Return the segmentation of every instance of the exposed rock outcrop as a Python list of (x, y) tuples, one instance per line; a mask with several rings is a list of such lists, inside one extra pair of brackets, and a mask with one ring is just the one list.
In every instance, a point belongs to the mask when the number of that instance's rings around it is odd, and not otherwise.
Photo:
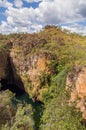
[(0, 50), (0, 80), (2, 78), (6, 78), (8, 74), (8, 53), (2, 50)]
[[(32, 100), (39, 100), (39, 101), (41, 100), (42, 92), (46, 90), (46, 89), (41, 87), (40, 84), (40, 77), (42, 73), (44, 73), (48, 75), (52, 72), (51, 71), (49, 67), (49, 65), (52, 59), (53, 59), (53, 55), (49, 52), (42, 52), (29, 55), (23, 55), (23, 54), (22, 50), (20, 53), (19, 51), (19, 55), (16, 51), (17, 51), (14, 47), (11, 51), (10, 55), (14, 65), (16, 69), (18, 74), (21, 78), (24, 85), (25, 90), (31, 97), (32, 98), (34, 99)], [(20, 58), (19, 56), (20, 54)]]
[(70, 89), (71, 93), (70, 101), (69, 102), (71, 103), (76, 102), (76, 107), (79, 108), (82, 113), (83, 118), (86, 119), (86, 67), (81, 67), (83, 68), (76, 66), (75, 66), (71, 72), (70, 71), (67, 77), (66, 88), (69, 89)]
[(52, 72), (49, 66), (49, 65), (51, 61), (54, 57), (52, 53), (49, 51), (42, 50), (37, 51), (38, 46), (39, 47), (43, 47), (47, 42), (44, 38), (39, 36), (36, 34), (29, 35), (27, 34), (23, 35), (23, 36), (19, 34), (20, 35), (15, 35), (5, 44), (4, 45), (4, 50), (0, 51), (0, 78), (1, 80), (5, 80), (6, 84), (14, 84), (22, 89), (24, 89), (30, 96), (33, 100), (37, 100), (41, 101), (42, 99), (42, 93), (47, 89), (42, 87), (44, 86), (40, 86), (40, 77), (43, 73), (46, 75), (50, 75)]

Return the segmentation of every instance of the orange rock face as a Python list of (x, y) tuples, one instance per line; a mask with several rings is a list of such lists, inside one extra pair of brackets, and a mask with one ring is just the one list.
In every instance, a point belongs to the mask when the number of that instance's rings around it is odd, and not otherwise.
[(76, 90), (79, 97), (80, 98), (85, 98), (86, 96), (86, 68), (83, 68), (79, 75), (78, 76), (77, 81), (76, 79), (76, 84), (75, 87), (76, 85)]
[[(4, 48), (7, 48), (9, 54), (8, 55), (10, 56), (5, 55), (5, 51), (3, 54), (0, 54), (0, 62), (1, 60), (0, 67), (0, 79), (2, 79), (6, 80), (7, 84), (8, 82), (11, 83), (16, 84), (16, 86), (20, 87), (20, 88), (25, 90), (30, 96), (32, 98), (35, 100), (41, 100), (42, 94), (45, 90), (46, 92), (46, 88), (44, 84), (42, 84), (44, 82), (41, 78), (45, 78), (44, 76), (46, 75), (47, 77), (51, 75), (50, 74), (54, 73), (53, 70), (55, 70), (50, 68), (51, 59), (52, 61), (54, 57), (51, 51), (46, 49), (43, 49), (42, 51), (42, 47), (44, 47), (47, 43), (47, 39), (48, 41), (49, 37), (45, 35), (41, 37), (40, 35), (33, 33), (35, 34), (28, 34), (22, 35), (20, 34), (16, 35), (16, 34), (11, 37), (10, 41), (7, 42), (5, 46), (7, 46)], [(8, 58), (9, 56), (9, 60), (8, 62)], [(41, 83), (41, 79), (42, 81), (42, 83)]]
[[(24, 56), (23, 51), (19, 50), (19, 49), (20, 48), (14, 46), (14, 48), (12, 48), (10, 55), (14, 65), (18, 74), (21, 78), (22, 81), (24, 85), (24, 87), (26, 91), (31, 97), (36, 99), (37, 100), (41, 100), (41, 97), (42, 93), (45, 89), (44, 87), (44, 90), (41, 86), (40, 88), (40, 77), (42, 73), (47, 74), (49, 75), (51, 72), (49, 66), (50, 62), (52, 58), (52, 54), (48, 52), (48, 53), (46, 52), (42, 53), (44, 52), (37, 54), (25, 55)], [(17, 48), (18, 48), (18, 50), (16, 49)]]
[(78, 71), (74, 70), (74, 73), (71, 74), (71, 73), (68, 75), (66, 85), (67, 85), (67, 89), (70, 88), (71, 90), (70, 104), (72, 102), (76, 102), (77, 106), (75, 107), (79, 108), (82, 113), (83, 118), (86, 119), (86, 67), (84, 67), (79, 70)]

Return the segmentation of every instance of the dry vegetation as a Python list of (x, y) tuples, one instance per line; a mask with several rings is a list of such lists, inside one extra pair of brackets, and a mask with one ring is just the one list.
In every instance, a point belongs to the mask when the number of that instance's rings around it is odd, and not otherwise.
[[(45, 92), (42, 95), (42, 100), (45, 105), (44, 108), (43, 114), (40, 118), (40, 122), (38, 122), (37, 129), (42, 130), (85, 130), (86, 128), (81, 122), (82, 121), (82, 117), (80, 112), (79, 111), (77, 112), (75, 108), (75, 104), (74, 104), (70, 107), (67, 102), (70, 96), (69, 92), (65, 90), (65, 85), (66, 77), (68, 72), (74, 65), (85, 66), (86, 64), (86, 37), (73, 33), (71, 33), (66, 30), (62, 31), (59, 27), (51, 26), (46, 26), (40, 33), (28, 34), (10, 34), (6, 36), (1, 34), (0, 35), (0, 47), (8, 50), (13, 49), (12, 46), (16, 48), (16, 57), (17, 55), (20, 60), (21, 57), (22, 59), (21, 54), (27, 57), (33, 54), (45, 53), (46, 51), (46, 54), (51, 53), (54, 57), (49, 66), (52, 70), (52, 75), (46, 75), (42, 73), (41, 75), (40, 82), (41, 87), (47, 88)], [(33, 115), (27, 114), (30, 109), (32, 110), (31, 108), (27, 110), (25, 105), (24, 107), (20, 107), (16, 110), (16, 114), (14, 116), (14, 123), (10, 124), (10, 121), (6, 121), (6, 124), (2, 122), (3, 128), (3, 130), (13, 128), (10, 130), (36, 130), (36, 127), (34, 127)], [(5, 114), (8, 110), (6, 107), (4, 110), (6, 109)], [(25, 124), (28, 124), (26, 129)], [(21, 118), (18, 116), (20, 116), (24, 119), (19, 119)], [(3, 94), (3, 98), (5, 98), (4, 96)], [(0, 104), (0, 108), (1, 110), (1, 106)], [(26, 114), (23, 113), (26, 112)], [(29, 117), (26, 116), (29, 115)]]

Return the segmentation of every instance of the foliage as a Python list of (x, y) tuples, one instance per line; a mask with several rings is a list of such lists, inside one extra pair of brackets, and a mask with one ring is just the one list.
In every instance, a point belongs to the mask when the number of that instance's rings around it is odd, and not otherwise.
[(82, 126), (81, 122), (82, 118), (81, 117), (81, 113), (77, 112), (74, 106), (69, 107), (66, 102), (62, 98), (58, 96), (58, 98), (51, 101), (51, 103), (48, 103), (44, 112), (44, 115), (43, 115), (40, 129), (43, 130), (58, 130), (56, 129), (61, 130), (80, 130), (78, 129), (82, 130), (85, 130), (85, 128), (86, 127)]
[(14, 108), (12, 101), (14, 97), (14, 94), (8, 90), (0, 92), (0, 130), (10, 130), (8, 129), (15, 130), (34, 130), (34, 126), (33, 115), (33, 111), (31, 105), (27, 104), (24, 105), (19, 103), (17, 106), (17, 110), (16, 108)]
[(45, 91), (42, 96), (43, 100), (44, 103), (48, 103), (51, 99), (56, 98), (57, 95), (61, 93), (60, 92), (62, 93), (64, 91), (65, 85), (66, 76), (69, 68), (71, 67), (69, 66), (66, 67), (57, 74), (52, 75), (50, 79), (50, 83), (51, 82), (49, 86), (48, 85), (48, 90)]
[[(12, 103), (12, 99), (14, 98), (14, 94), (8, 91), (2, 92), (0, 92), (0, 130), (32, 130), (36, 129), (36, 125), (39, 130), (85, 130), (84, 126), (81, 123), (82, 119), (81, 114), (78, 110), (76, 112), (75, 105), (69, 106), (68, 102), (67, 102), (70, 96), (70, 93), (65, 90), (66, 83), (66, 77), (68, 72), (72, 66), (76, 65), (85, 66), (86, 64), (86, 37), (81, 36), (77, 34), (71, 33), (66, 30), (62, 31), (59, 27), (51, 26), (50, 25), (45, 27), (42, 31), (36, 34), (14, 34), (4, 35), (0, 34), (0, 49), (5, 51), (6, 50), (10, 50), (11, 41), (14, 48), (13, 48), (16, 53), (16, 57), (21, 63), (25, 56), (25, 62), (27, 62), (28, 57), (32, 55), (33, 54), (38, 54), (45, 52), (50, 53), (55, 57), (51, 59), (50, 58), (51, 62), (48, 67), (49, 67), (52, 72), (51, 75), (46, 74), (46, 72), (41, 72), (40, 77), (39, 75), (40, 84), (39, 88), (41, 89), (45, 89), (45, 90), (42, 95), (42, 100), (44, 104), (44, 110), (40, 107), (36, 108), (37, 112), (32, 110), (32, 107), (28, 104), (22, 105), (24, 104), (18, 104), (17, 108), (14, 108), (13, 104)], [(30, 90), (31, 88), (31, 81), (27, 80), (29, 81), (25, 84)], [(40, 111), (42, 111), (42, 114), (40, 114)], [(34, 122), (35, 119), (35, 124)]]
[(70, 94), (69, 92), (65, 90), (65, 82), (67, 73), (70, 67), (71, 66), (67, 66), (67, 67), (60, 71), (60, 73), (56, 75), (52, 76), (51, 81), (51, 86), (48, 88), (50, 88), (43, 96), (44, 101), (45, 105), (45, 109), (42, 117), (41, 120), (40, 130), (58, 130), (56, 129), (61, 130), (76, 130), (80, 129), (81, 130), (85, 130), (85, 127), (81, 124), (82, 118), (81, 114), (80, 112), (76, 110), (75, 105), (76, 104), (72, 104), (72, 106), (69, 106), (68, 103), (68, 99), (69, 101)]
[(50, 83), (50, 76), (51, 78), (50, 74), (46, 74), (46, 72), (45, 71), (41, 71), (39, 78), (40, 82), (40, 87), (42, 87), (46, 85), (49, 85)]
[(56, 59), (55, 59), (51, 60), (51, 61), (49, 65), (50, 71), (51, 69), (53, 73), (58, 73), (58, 63)]
[(5, 124), (8, 123), (10, 123), (12, 120), (12, 118), (15, 114), (15, 109), (12, 104), (12, 99), (14, 96), (14, 94), (8, 90), (4, 91), (1, 91), (0, 94), (0, 127)]
[(23, 107), (22, 104), (19, 104), (17, 110), (16, 114), (13, 121), (11, 125), (11, 128), (9, 129), (14, 130), (34, 130), (34, 124), (33, 117), (33, 113), (32, 109), (30, 105), (27, 105)]

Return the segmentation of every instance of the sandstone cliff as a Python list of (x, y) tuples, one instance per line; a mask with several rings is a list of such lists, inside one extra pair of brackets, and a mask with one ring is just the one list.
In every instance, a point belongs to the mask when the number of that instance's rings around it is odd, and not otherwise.
[[(46, 26), (41, 32), (32, 34), (10, 34), (5, 36), (0, 34), (0, 89), (3, 90), (9, 89), (11, 90), (15, 88), (20, 88), (15, 91), (19, 91), (21, 90), (27, 93), (34, 102), (36, 101), (40, 101), (44, 103), (45, 105), (45, 109), (43, 114), (41, 128), (44, 128), (46, 130), (51, 130), (49, 129), (55, 130), (59, 128), (62, 130), (68, 129), (72, 130), (72, 125), (74, 125), (74, 130), (78, 130), (78, 128), (83, 128), (81, 122), (83, 119), (86, 120), (86, 37), (83, 37), (77, 34), (71, 34), (70, 32), (64, 31), (63, 31), (59, 28), (52, 26)], [(79, 114), (77, 114), (77, 110), (78, 112), (80, 111), (82, 115), (82, 117), (81, 118)], [(74, 104), (73, 109), (70, 108), (72, 108), (72, 104)], [(71, 122), (71, 118), (73, 119), (73, 123)], [(79, 118), (80, 120), (76, 119)]]
[(69, 89), (71, 93), (71, 96), (69, 102), (71, 103), (75, 102), (76, 104), (76, 108), (79, 108), (82, 113), (83, 118), (86, 119), (86, 67), (82, 67), (76, 66), (72, 69), (72, 71), (68, 73), (66, 84), (66, 89)]
[[(5, 80), (7, 84), (15, 84), (19, 87), (27, 92), (33, 100), (37, 100), (41, 101), (42, 99), (42, 94), (47, 90), (48, 92), (48, 86), (43, 84), (43, 80), (46, 78), (42, 76), (47, 75), (47, 77), (57, 73), (58, 74), (64, 67), (65, 66), (71, 63), (74, 67), (76, 63), (80, 65), (82, 58), (84, 62), (85, 60), (85, 40), (83, 37), (79, 37), (78, 35), (71, 34), (67, 34), (62, 31), (58, 28), (51, 26), (53, 27), (48, 26), (50, 27), (45, 27), (45, 29), (41, 32), (37, 34), (11, 34), (9, 35), (4, 37), (2, 34), (0, 37), (0, 42), (1, 40), (0, 47), (0, 81)], [(85, 105), (83, 105), (85, 101), (86, 93), (85, 87), (86, 87), (85, 77), (86, 73), (86, 68), (81, 65), (82, 66), (81, 70), (78, 66), (68, 74), (67, 79), (67, 84), (66, 82), (68, 88), (72, 88), (71, 97), (70, 101), (73, 102), (76, 98), (78, 103), (76, 107), (80, 107), (81, 111), (85, 113)], [(82, 45), (82, 41), (83, 39), (83, 43)], [(52, 67), (50, 67), (51, 65), (52, 63)], [(79, 104), (81, 103), (82, 105)]]
[[(52, 71), (49, 66), (51, 62), (51, 60), (55, 59), (53, 54), (51, 51), (45, 50), (44, 51), (42, 50), (37, 51), (36, 49), (38, 48), (39, 50), (40, 45), (43, 46), (45, 45), (47, 41), (44, 39), (35, 34), (31, 35), (25, 34), (22, 38), (22, 35), (14, 35), (7, 44), (7, 41), (4, 46), (8, 48), (6, 49), (1, 49), (0, 56), (0, 75), (1, 83), (3, 79), (4, 80), (8, 83), (6, 84), (15, 84), (22, 89), (24, 89), (29, 95), (33, 100), (37, 100), (41, 101), (42, 99), (42, 92), (44, 92), (47, 88), (43, 86), (40, 86), (40, 77), (42, 74), (49, 75), (53, 72)], [(34, 49), (34, 53), (33, 51)]]

